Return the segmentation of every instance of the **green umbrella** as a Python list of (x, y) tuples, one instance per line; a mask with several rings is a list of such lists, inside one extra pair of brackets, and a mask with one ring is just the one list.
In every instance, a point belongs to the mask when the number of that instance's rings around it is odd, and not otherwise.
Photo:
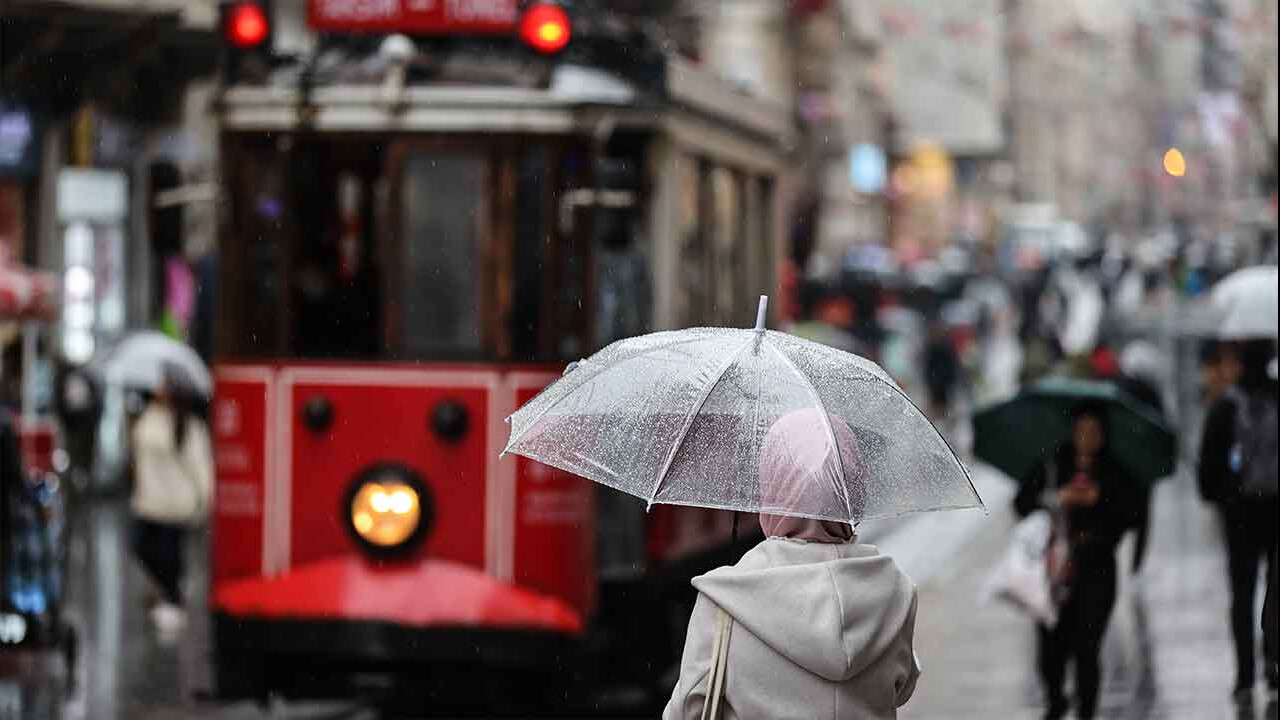
[(1176, 435), (1162, 421), (1142, 404), (1112, 383), (1051, 377), (1032, 384), (1011, 400), (983, 409), (974, 415), (974, 455), (1018, 480), (1026, 477), (1035, 465), (1069, 439), (1071, 411), (1081, 402), (1088, 401), (1105, 405), (1110, 426), (1109, 451), (1134, 479), (1148, 485), (1173, 473), (1176, 459)]

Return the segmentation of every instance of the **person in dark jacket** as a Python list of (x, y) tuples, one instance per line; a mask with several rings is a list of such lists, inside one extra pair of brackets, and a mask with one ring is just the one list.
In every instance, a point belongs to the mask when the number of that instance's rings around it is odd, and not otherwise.
[(1201, 398), (1205, 405), (1211, 407), (1226, 390), (1238, 382), (1241, 374), (1240, 361), (1232, 344), (1213, 340), (1203, 344), (1200, 350), (1200, 390)]
[(954, 345), (945, 327), (940, 324), (935, 324), (930, 331), (924, 354), (925, 378), (929, 393), (930, 410), (934, 418), (944, 418), (948, 415), (953, 390), (960, 377), (961, 368), (960, 361)]
[[(1277, 498), (1275, 494), (1251, 494), (1242, 491), (1241, 463), (1263, 459), (1240, 457), (1238, 424), (1239, 404), (1252, 396), (1270, 395), (1273, 403), (1277, 392), (1276, 380), (1269, 376), (1267, 368), (1276, 354), (1272, 341), (1248, 341), (1236, 348), (1241, 368), (1239, 379), (1235, 386), (1220, 394), (1210, 407), (1204, 424), (1197, 476), (1201, 497), (1216, 506), (1220, 514), (1226, 542), (1231, 596), (1231, 623), (1236, 655), (1237, 674), (1233, 694), (1238, 704), (1250, 705), (1256, 676), (1255, 645), (1257, 619), (1255, 597), (1259, 562), (1265, 558), (1267, 568), (1266, 593), (1262, 624), (1266, 676), (1272, 692), (1276, 691), (1278, 679), (1275, 594), (1277, 582)], [(1274, 441), (1269, 451), (1275, 453)]]
[(54, 406), (62, 424), (70, 465), (70, 476), (77, 489), (87, 489), (94, 465), (98, 427), (103, 410), (102, 393), (97, 383), (87, 370), (65, 364), (59, 366)]
[(1086, 401), (1073, 411), (1071, 438), (1040, 463), (1022, 483), (1014, 501), (1015, 509), (1022, 517), (1036, 510), (1046, 509), (1064, 526), (1069, 548), (1069, 560), (1058, 576), (1063, 592), (1056, 626), (1040, 625), (1038, 633), (1038, 667), (1047, 697), (1048, 707), (1045, 717), (1052, 720), (1064, 717), (1069, 705), (1063, 690), (1067, 662), (1074, 662), (1078, 717), (1087, 720), (1095, 716), (1100, 684), (1100, 656), (1102, 641), (1116, 597), (1116, 548), (1123, 534), (1134, 525), (1141, 508), (1134, 481), (1124, 473), (1108, 450), (1108, 429), (1105, 407)]

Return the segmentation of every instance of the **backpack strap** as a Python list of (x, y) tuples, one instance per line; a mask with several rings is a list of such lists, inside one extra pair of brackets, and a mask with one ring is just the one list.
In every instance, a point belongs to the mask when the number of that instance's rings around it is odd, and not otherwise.
[(728, 648), (733, 620), (722, 608), (717, 608), (716, 635), (711, 662), (711, 669), (707, 677), (707, 688), (701, 720), (718, 720), (720, 713), (720, 705), (724, 690)]

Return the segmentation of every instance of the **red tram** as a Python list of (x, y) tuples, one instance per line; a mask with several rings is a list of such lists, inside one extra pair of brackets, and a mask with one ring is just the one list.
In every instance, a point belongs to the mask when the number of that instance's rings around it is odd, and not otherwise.
[(660, 685), (660, 674), (678, 660), (689, 577), (732, 554), (726, 517), (706, 510), (662, 507), (647, 515), (640, 503), (533, 461), (497, 455), (506, 441), (505, 417), (557, 375), (563, 365), (619, 337), (664, 327), (751, 322), (741, 301), (772, 286), (791, 131), (784, 109), (739, 93), (684, 59), (638, 45), (611, 61), (620, 37), (574, 25), (580, 18), (542, 2), (385, 3), (387, 16), (343, 15), (343, 2), (312, 0), (308, 11), (319, 45), (303, 57), (281, 58), (254, 45), (271, 39), (270, 29), (245, 23), (258, 4), (241, 2), (223, 8), (235, 66), (218, 104), (222, 157), (217, 387), (211, 422), (218, 460), (210, 588), (219, 694), (307, 696), (386, 691), (433, 703), (476, 687), (505, 688), (522, 703), (540, 694), (563, 703), (562, 680)]

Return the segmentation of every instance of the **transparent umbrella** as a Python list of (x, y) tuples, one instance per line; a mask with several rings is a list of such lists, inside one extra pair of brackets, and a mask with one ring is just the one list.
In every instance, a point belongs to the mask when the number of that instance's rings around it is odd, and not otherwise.
[(1249, 267), (1232, 273), (1215, 285), (1211, 293), (1212, 301), (1223, 313), (1222, 320), (1217, 329), (1218, 338), (1234, 340), (1256, 338), (1277, 338), (1279, 325), (1278, 320), (1277, 265)]
[[(511, 435), (505, 451), (518, 454), (585, 477), (647, 501), (851, 522), (918, 511), (982, 507), (982, 502), (962, 465), (941, 435), (878, 365), (861, 357), (762, 327), (766, 298), (762, 298), (756, 329), (702, 328), (655, 333), (618, 341), (579, 363), (510, 417)], [(784, 426), (793, 437), (798, 425), (826, 452), (813, 452), (814, 443), (800, 443), (806, 455), (795, 462), (817, 466), (812, 487), (782, 497), (761, 488), (761, 456), (775, 426)]]
[(166, 366), (180, 371), (193, 390), (207, 397), (212, 391), (212, 377), (207, 367), (193, 348), (161, 333), (153, 331), (142, 331), (128, 335), (94, 367), (107, 383), (137, 389), (149, 390), (155, 388), (165, 375)]

